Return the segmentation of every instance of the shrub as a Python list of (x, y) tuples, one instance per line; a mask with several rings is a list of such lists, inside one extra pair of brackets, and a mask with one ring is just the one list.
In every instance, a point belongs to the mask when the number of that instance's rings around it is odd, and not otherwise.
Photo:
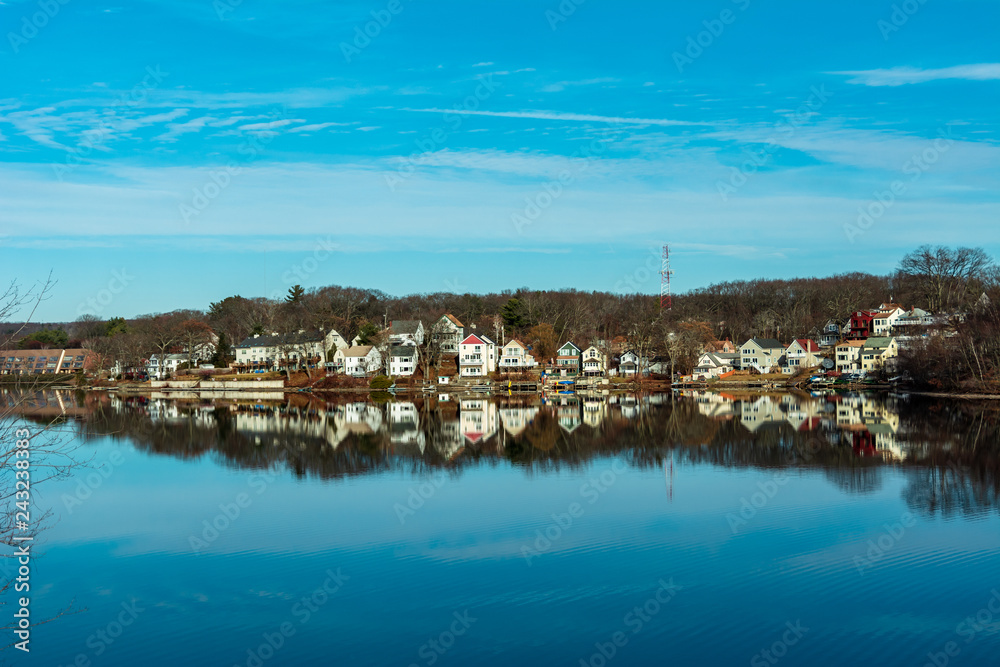
[(393, 386), (394, 382), (392, 378), (384, 375), (380, 375), (375, 377), (371, 380), (369, 385), (371, 389), (384, 390)]

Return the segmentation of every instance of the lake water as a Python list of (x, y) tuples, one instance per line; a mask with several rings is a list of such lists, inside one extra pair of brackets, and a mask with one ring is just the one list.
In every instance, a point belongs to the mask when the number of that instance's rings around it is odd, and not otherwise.
[(34, 629), (30, 656), (8, 649), (0, 657), (15, 665), (442, 665), (996, 665), (1000, 660), (999, 406), (884, 395), (701, 394), (402, 399), (370, 402), (349, 396), (330, 403), (296, 394), (281, 400), (148, 399), (51, 391), (34, 396), (28, 409), (30, 425), (65, 414), (59, 428), (86, 466), (35, 488), (36, 501), (54, 512), (49, 527), (39, 535), (32, 575), (32, 613), (41, 620), (71, 605), (76, 611)]

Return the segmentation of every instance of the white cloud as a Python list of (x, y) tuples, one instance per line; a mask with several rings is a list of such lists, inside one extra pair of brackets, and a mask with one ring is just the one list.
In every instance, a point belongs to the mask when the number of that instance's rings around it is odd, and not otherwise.
[(606, 77), (595, 78), (573, 81), (561, 81), (546, 85), (541, 88), (541, 92), (560, 92), (569, 87), (587, 86), (618, 82), (618, 79)]
[(494, 62), (490, 61), (488, 62), (480, 62), (473, 65), (471, 66), (476, 67), (482, 67), (491, 66), (495, 64)]
[(353, 123), (324, 122), (326, 123), (322, 123), (308, 124), (289, 129), (288, 132), (293, 133), (318, 131), (329, 127), (350, 125)]
[(405, 108), (401, 110), (415, 112), (453, 114), (514, 118), (580, 122), (595, 122), (647, 126), (694, 126), (707, 125), (707, 123), (694, 122), (665, 119), (619, 117), (544, 111), (526, 111), (506, 112), (484, 111), (457, 111), (453, 109), (427, 108), (419, 109)]
[(267, 122), (242, 125), (238, 129), (242, 131), (265, 131), (272, 130), (287, 126), (292, 123), (305, 122), (305, 119), (283, 119)]
[(840, 71), (831, 73), (854, 77), (846, 83), (870, 86), (896, 86), (942, 80), (953, 79), (979, 81), (1000, 79), (1000, 63), (985, 63), (983, 64), (964, 65), (934, 69), (924, 69), (909, 67), (897, 67), (893, 68), (856, 71)]

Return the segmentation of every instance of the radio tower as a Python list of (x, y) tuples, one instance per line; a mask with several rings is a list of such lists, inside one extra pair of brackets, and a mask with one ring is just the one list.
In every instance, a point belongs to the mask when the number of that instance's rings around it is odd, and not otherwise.
[(664, 245), (663, 250), (661, 268), (660, 272), (661, 276), (660, 305), (661, 310), (672, 310), (671, 279), (673, 272), (670, 268), (669, 249), (669, 245)]

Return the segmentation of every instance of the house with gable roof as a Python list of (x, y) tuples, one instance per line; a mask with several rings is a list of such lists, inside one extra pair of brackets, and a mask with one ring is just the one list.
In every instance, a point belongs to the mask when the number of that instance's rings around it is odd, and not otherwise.
[(504, 371), (514, 371), (523, 370), (535, 367), (537, 363), (534, 357), (530, 353), (526, 345), (517, 339), (512, 339), (502, 348), (499, 361), (499, 368)]
[(481, 334), (470, 334), (458, 344), (459, 371), (461, 377), (484, 377), (496, 370), (497, 356), (497, 346), (488, 336)]
[(782, 367), (782, 372), (789, 374), (794, 374), (804, 369), (816, 367), (820, 364), (821, 359), (819, 355), (820, 350), (818, 345), (814, 340), (808, 339), (796, 339), (786, 348), (785, 355), (785, 363)]
[(560, 375), (575, 375), (579, 374), (581, 367), (581, 349), (570, 341), (567, 341), (557, 350), (556, 367)]
[(420, 320), (393, 320), (390, 325), (390, 334), (389, 341), (391, 345), (400, 345), (419, 346), (423, 344), (425, 337), (425, 333), (423, 325)]
[(763, 375), (770, 372), (772, 368), (780, 366), (781, 357), (785, 354), (786, 347), (777, 340), (769, 338), (752, 338), (743, 344), (740, 351), (741, 359), (741, 369), (746, 370), (756, 370)]
[(436, 343), (441, 354), (445, 356), (456, 355), (459, 353), (459, 346), (465, 335), (465, 326), (453, 315), (449, 313), (444, 315), (432, 326), (431, 333), (431, 340)]

